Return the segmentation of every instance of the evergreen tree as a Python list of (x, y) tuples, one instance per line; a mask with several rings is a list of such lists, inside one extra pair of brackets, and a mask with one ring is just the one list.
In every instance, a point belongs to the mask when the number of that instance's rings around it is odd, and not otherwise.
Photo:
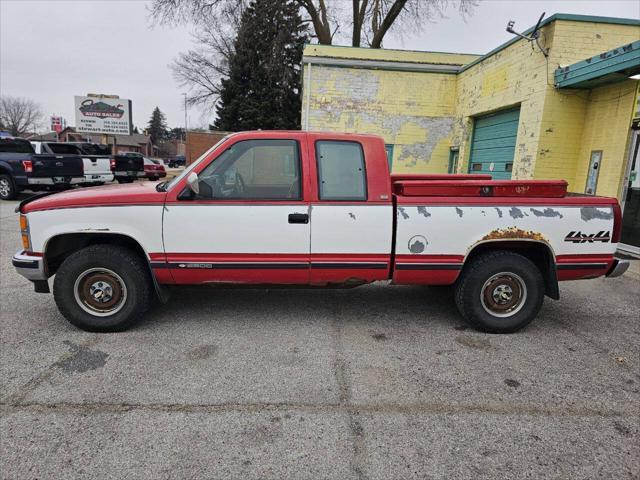
[(166, 139), (168, 129), (165, 116), (160, 110), (157, 106), (156, 106), (152, 113), (151, 117), (148, 123), (147, 133), (151, 136), (151, 140), (153, 144), (158, 145), (162, 141)]
[(215, 127), (221, 130), (232, 131), (259, 129), (299, 129), (301, 109), (300, 68), (303, 48), (307, 38), (306, 29), (298, 12), (299, 6), (292, 0), (254, 0), (243, 14), (235, 45), (235, 51), (230, 58), (229, 69), (229, 78), (223, 79)]

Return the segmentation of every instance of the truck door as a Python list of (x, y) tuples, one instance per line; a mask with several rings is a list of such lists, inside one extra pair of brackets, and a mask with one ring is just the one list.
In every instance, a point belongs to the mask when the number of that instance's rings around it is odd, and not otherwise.
[(315, 285), (332, 284), (355, 284), (388, 278), (393, 226), (393, 210), (390, 191), (390, 181), (383, 140), (373, 139), (363, 142), (314, 136), (310, 134), (309, 139), (310, 163), (317, 181), (314, 191), (314, 199), (311, 206), (311, 283)]
[(306, 146), (302, 134), (297, 139), (281, 138), (253, 138), (241, 136), (199, 172), (199, 193), (195, 198), (168, 200), (164, 214), (163, 229), (166, 263), (176, 283), (190, 284), (211, 282), (261, 284), (307, 284), (309, 280), (309, 260), (310, 238), (309, 203), (304, 199), (302, 157), (301, 153)]

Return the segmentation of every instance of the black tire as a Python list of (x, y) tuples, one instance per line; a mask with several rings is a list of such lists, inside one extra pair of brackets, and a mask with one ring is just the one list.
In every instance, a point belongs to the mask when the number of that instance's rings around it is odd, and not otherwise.
[[(93, 245), (78, 251), (66, 258), (56, 273), (53, 288), (54, 298), (61, 313), (69, 322), (83, 330), (93, 332), (113, 332), (125, 330), (139, 320), (150, 306), (152, 299), (152, 288), (147, 266), (137, 254), (124, 247), (112, 245)], [(94, 285), (111, 287), (112, 297), (106, 294), (102, 298), (110, 299), (119, 298), (120, 302), (115, 302), (112, 308), (98, 312), (96, 304), (108, 305), (105, 300), (95, 298), (86, 294)]]
[(127, 183), (132, 183), (134, 180), (130, 178), (117, 178), (117, 182), (122, 184)]
[(489, 333), (513, 333), (523, 328), (535, 318), (543, 303), (545, 291), (544, 279), (536, 265), (524, 256), (508, 251), (497, 251), (480, 255), (466, 265), (456, 285), (455, 300), (459, 311), (467, 323), (474, 328)]
[(0, 174), (0, 200), (10, 200), (15, 199), (18, 193), (18, 190), (15, 185), (11, 176), (4, 174)]

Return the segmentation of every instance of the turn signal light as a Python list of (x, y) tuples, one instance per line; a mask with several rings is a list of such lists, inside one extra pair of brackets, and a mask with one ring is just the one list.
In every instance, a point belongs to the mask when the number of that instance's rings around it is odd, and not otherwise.
[(28, 233), (22, 233), (21, 238), (22, 236), (22, 241), (23, 249), (26, 251), (30, 251), (30, 247), (31, 247)]
[(28, 230), (28, 221), (26, 215), (20, 215), (19, 219), (20, 225), (20, 230), (24, 232)]
[(111, 158), (110, 161), (110, 166), (111, 170), (115, 170), (116, 166), (116, 160), (113, 158)]
[(33, 165), (31, 160), (23, 160), (22, 162), (25, 173), (32, 173), (33, 169)]

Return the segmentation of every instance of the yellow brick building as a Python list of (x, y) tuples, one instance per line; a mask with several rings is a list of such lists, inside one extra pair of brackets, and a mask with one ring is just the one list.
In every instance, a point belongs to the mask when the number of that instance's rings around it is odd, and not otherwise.
[[(379, 134), (385, 138), (393, 172), (471, 172), (490, 173), (495, 178), (566, 179), (572, 192), (616, 196), (624, 202), (633, 189), (640, 197), (640, 185), (633, 184), (638, 165), (634, 163), (638, 155), (638, 80), (629, 78), (640, 73), (640, 20), (558, 14), (543, 20), (535, 42), (516, 37), (483, 56), (478, 55), (309, 45), (304, 49), (302, 127), (308, 130), (338, 131)], [(638, 217), (637, 199), (629, 203), (625, 217)], [(629, 235), (640, 237), (640, 227), (636, 226)]]

